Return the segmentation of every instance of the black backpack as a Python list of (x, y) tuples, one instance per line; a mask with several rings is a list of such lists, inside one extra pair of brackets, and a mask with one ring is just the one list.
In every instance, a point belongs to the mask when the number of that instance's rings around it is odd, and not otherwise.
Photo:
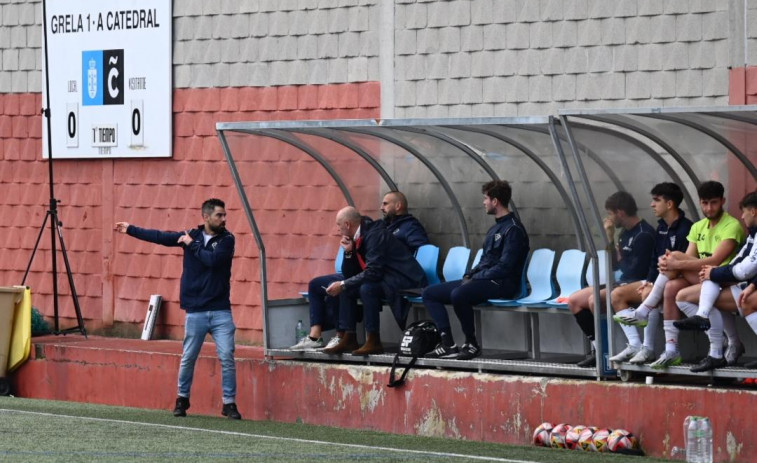
[[(394, 357), (389, 377), (389, 382), (388, 387), (398, 387), (402, 386), (409, 371), (416, 362), (418, 358), (433, 350), (441, 341), (440, 335), (434, 323), (429, 320), (423, 320), (412, 323), (404, 332), (400, 344), (399, 351)], [(400, 356), (408, 357), (412, 358), (398, 380), (396, 377), (396, 371), (399, 361)]]

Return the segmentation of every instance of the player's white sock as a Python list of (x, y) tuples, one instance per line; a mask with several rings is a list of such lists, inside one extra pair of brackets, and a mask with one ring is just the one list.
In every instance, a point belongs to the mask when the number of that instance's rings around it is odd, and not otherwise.
[(669, 279), (664, 274), (660, 273), (654, 282), (653, 287), (650, 293), (637, 310), (641, 309), (644, 311), (640, 314), (645, 317), (651, 309), (657, 307), (662, 299), (665, 286)]
[(721, 286), (710, 280), (705, 280), (702, 284), (700, 293), (699, 306), (696, 314), (705, 318), (708, 318), (715, 302), (721, 291)]
[(628, 344), (633, 347), (639, 347), (641, 344), (641, 340), (636, 326), (628, 325), (620, 325), (624, 333), (628, 340)]
[(729, 312), (723, 312), (719, 310), (714, 311), (720, 312), (722, 317), (723, 323), (723, 330), (729, 342), (729, 345), (735, 345), (742, 344), (736, 328), (735, 319), (735, 315)]
[(697, 305), (693, 303), (684, 301), (676, 301), (676, 304), (681, 311), (688, 317), (690, 317), (696, 314), (698, 309)]
[(672, 320), (663, 320), (663, 327), (665, 335), (665, 350), (669, 353), (673, 353), (678, 351), (677, 346), (678, 336), (679, 330), (674, 325)]
[(648, 323), (644, 330), (644, 338), (643, 345), (649, 349), (649, 350), (654, 351), (655, 347), (655, 342), (660, 319), (661, 317), (660, 310), (656, 308), (650, 311), (648, 315)]
[(723, 354), (723, 314), (718, 310), (714, 310), (710, 312), (709, 317), (711, 328), (706, 333), (710, 342), (709, 356), (715, 358), (722, 358)]

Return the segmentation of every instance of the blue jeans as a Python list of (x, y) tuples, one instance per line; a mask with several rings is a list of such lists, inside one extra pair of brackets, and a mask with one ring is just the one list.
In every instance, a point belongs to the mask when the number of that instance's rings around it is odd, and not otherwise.
[(308, 286), (308, 292), (310, 315), (310, 326), (319, 325), (323, 331), (327, 331), (336, 327), (339, 315), (339, 296), (335, 297), (327, 295), (324, 287), (327, 287), (334, 282), (344, 280), (343, 274), (332, 274), (316, 277), (311, 280)]
[(236, 392), (236, 375), (234, 355), (235, 347), (234, 341), (235, 327), (230, 310), (221, 310), (186, 313), (185, 319), (185, 335), (183, 343), (183, 352), (179, 371), (178, 384), (178, 396), (189, 398), (193, 377), (195, 364), (207, 334), (211, 334), (216, 346), (217, 355), (221, 363), (223, 399), (224, 404), (235, 402)]
[(462, 279), (428, 286), (423, 291), (422, 296), (423, 302), (440, 332), (451, 333), (450, 323), (445, 304), (451, 303), (460, 322), (462, 330), (467, 339), (475, 339), (475, 329), (473, 305), (485, 302), (489, 299), (498, 298), (508, 298), (514, 296), (516, 288), (510, 284), (505, 284), (501, 281), (485, 280), (471, 280), (464, 284)]

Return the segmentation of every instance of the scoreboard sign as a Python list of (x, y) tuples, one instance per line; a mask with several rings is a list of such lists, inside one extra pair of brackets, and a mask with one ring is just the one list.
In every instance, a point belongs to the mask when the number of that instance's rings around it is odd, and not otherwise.
[[(46, 13), (48, 68), (44, 72), (49, 81), (49, 93), (52, 155), (58, 158), (171, 157), (172, 146), (172, 0), (46, 0)], [(43, 117), (43, 157), (48, 158), (47, 119)], [(46, 88), (43, 84), (43, 105), (47, 104)]]

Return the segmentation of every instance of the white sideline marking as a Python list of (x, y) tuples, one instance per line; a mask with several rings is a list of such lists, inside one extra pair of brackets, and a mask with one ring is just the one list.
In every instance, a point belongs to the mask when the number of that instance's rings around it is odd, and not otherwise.
[(0, 412), (10, 412), (53, 417), (61, 417), (103, 422), (149, 426), (177, 430), (204, 432), (228, 435), (294, 442), (330, 446), (353, 448), (368, 450), (378, 450), (392, 452), (426, 455), (484, 461), (488, 461), (508, 463), (541, 463), (536, 461), (511, 459), (482, 456), (478, 456), (441, 452), (383, 447), (357, 444), (339, 443), (306, 439), (253, 434), (230, 431), (214, 430), (181, 426), (112, 419), (68, 415), (10, 409), (0, 409)]

